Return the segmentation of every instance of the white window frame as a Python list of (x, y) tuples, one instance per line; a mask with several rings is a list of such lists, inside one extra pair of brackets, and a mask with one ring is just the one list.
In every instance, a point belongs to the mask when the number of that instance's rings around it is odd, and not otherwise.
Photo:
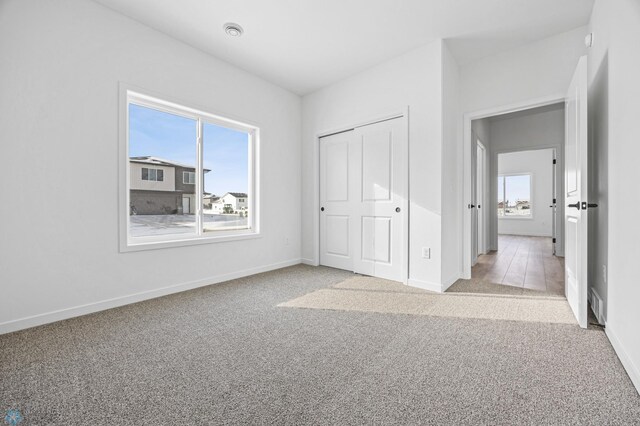
[[(506, 178), (510, 177), (525, 176), (529, 176), (529, 183), (530, 205), (533, 207), (534, 206), (533, 197), (533, 183), (534, 177), (533, 173), (529, 172), (525, 172), (521, 173), (512, 173), (498, 174), (498, 179), (503, 178), (503, 189), (502, 200), (505, 201), (506, 197)], [(533, 220), (533, 208), (530, 208), (530, 214), (526, 216), (516, 216), (518, 215), (508, 216), (506, 215), (506, 205), (505, 208), (505, 214), (502, 216), (498, 216), (498, 220)], [(497, 200), (497, 205), (499, 202)]]
[[(203, 110), (184, 106), (184, 104), (171, 101), (165, 96), (144, 94), (142, 90), (132, 88), (120, 83), (120, 132), (119, 155), (119, 199), (120, 251), (125, 252), (241, 240), (260, 237), (259, 149), (260, 133), (259, 127), (229, 118), (207, 112)], [(196, 200), (196, 232), (192, 234), (181, 234), (135, 237), (129, 236), (130, 220), (130, 185), (131, 181), (129, 159), (129, 104), (137, 105), (195, 120), (197, 124), (197, 139), (194, 143), (196, 152), (195, 190)], [(248, 219), (248, 229), (235, 229), (205, 232), (203, 228), (203, 189), (204, 185), (203, 166), (203, 143), (202, 139), (204, 122), (248, 133), (248, 196), (248, 208), (252, 213)]]
[[(164, 180), (164, 170), (159, 168), (145, 167), (141, 167), (141, 180), (144, 181), (159, 182), (163, 182)], [(149, 174), (151, 170), (155, 170), (156, 178), (154, 179), (150, 179), (150, 174)], [(143, 175), (142, 174), (144, 169), (148, 170), (147, 171), (147, 179), (144, 179)], [(158, 172), (162, 172), (163, 178), (162, 180), (158, 180)]]
[[(195, 185), (196, 183), (196, 172), (183, 171), (183, 184), (191, 184)], [(185, 182), (185, 176), (188, 176), (188, 180), (187, 178)], [(193, 175), (193, 182), (191, 182), (191, 178)]]

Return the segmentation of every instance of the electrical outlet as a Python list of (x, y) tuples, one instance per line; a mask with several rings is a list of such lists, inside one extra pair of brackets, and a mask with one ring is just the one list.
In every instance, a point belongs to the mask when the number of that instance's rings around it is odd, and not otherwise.
[(422, 257), (426, 259), (430, 259), (431, 257), (430, 248), (426, 247), (423, 247), (422, 250)]

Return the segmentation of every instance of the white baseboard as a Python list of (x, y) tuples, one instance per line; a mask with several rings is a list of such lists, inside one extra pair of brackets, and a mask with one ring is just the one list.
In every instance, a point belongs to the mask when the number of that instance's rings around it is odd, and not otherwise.
[(303, 264), (313, 266), (318, 266), (318, 262), (317, 264), (313, 259), (303, 258), (301, 260), (302, 265)]
[(461, 272), (459, 272), (452, 275), (448, 278), (444, 280), (443, 281), (441, 286), (442, 292), (444, 292), (459, 279), (465, 275)]
[(640, 393), (640, 369), (629, 356), (617, 336), (614, 329), (607, 323), (605, 327), (605, 332), (623, 366), (628, 374), (638, 393)]
[(408, 281), (408, 285), (414, 287), (439, 293), (443, 293), (442, 285), (437, 283), (430, 282), (414, 279), (409, 279)]
[(101, 311), (163, 296), (223, 282), (260, 273), (295, 265), (301, 263), (301, 259), (293, 259), (288, 261), (257, 267), (189, 282), (169, 286), (147, 291), (73, 307), (58, 310), (0, 323), (0, 335), (37, 326)]

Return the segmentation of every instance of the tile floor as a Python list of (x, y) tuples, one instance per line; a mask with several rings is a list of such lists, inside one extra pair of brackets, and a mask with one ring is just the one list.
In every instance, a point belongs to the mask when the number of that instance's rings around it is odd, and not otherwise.
[(499, 250), (480, 256), (477, 263), (472, 269), (472, 280), (475, 280), (539, 291), (560, 295), (564, 295), (564, 258), (553, 256), (552, 249), (552, 239), (545, 237), (534, 237), (507, 235), (500, 235), (498, 243)]

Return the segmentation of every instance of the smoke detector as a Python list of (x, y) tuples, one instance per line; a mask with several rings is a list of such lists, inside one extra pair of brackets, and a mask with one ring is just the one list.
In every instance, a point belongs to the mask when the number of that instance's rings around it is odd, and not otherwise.
[(240, 37), (243, 33), (244, 31), (240, 25), (235, 23), (227, 23), (223, 25), (223, 28), (226, 34), (232, 37)]

